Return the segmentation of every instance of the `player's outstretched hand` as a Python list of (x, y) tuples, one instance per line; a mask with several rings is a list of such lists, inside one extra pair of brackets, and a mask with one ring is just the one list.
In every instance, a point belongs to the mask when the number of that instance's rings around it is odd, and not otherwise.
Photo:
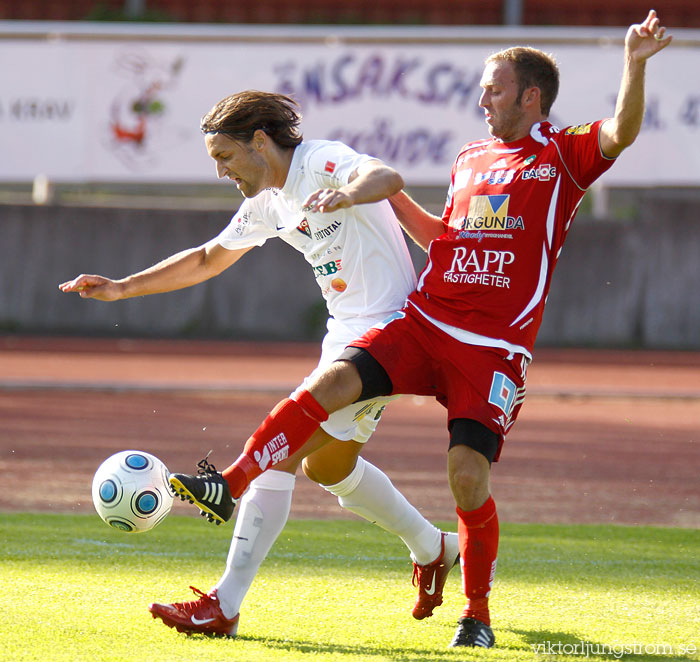
[(660, 25), (660, 21), (656, 14), (655, 10), (651, 10), (643, 23), (630, 26), (625, 39), (625, 46), (628, 56), (639, 61), (644, 61), (664, 48), (673, 40), (671, 35), (665, 36), (666, 28)]
[(339, 189), (333, 189), (328, 188), (324, 189), (320, 189), (309, 195), (303, 204), (303, 211), (318, 212), (326, 213), (338, 210), (338, 209), (351, 207), (354, 203), (351, 196)]
[(59, 289), (65, 293), (77, 292), (81, 298), (92, 298), (104, 301), (113, 301), (121, 298), (121, 288), (118, 283), (108, 278), (97, 275), (87, 275), (83, 274), (69, 281), (59, 284)]

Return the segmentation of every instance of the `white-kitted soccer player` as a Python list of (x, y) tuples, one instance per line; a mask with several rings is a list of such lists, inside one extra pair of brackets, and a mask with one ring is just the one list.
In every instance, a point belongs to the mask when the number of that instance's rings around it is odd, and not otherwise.
[[(312, 267), (330, 314), (317, 373), (331, 364), (351, 341), (404, 305), (417, 280), (401, 230), (387, 198), (404, 187), (400, 174), (377, 159), (357, 153), (342, 143), (319, 140), (303, 141), (299, 128), (301, 118), (294, 101), (282, 95), (248, 90), (223, 99), (201, 120), (207, 151), (216, 162), (217, 176), (233, 180), (246, 199), (223, 232), (204, 245), (180, 252), (139, 273), (117, 280), (95, 275), (82, 275), (59, 286), (63, 292), (78, 292), (81, 297), (110, 301), (186, 288), (220, 274), (253, 248), (277, 236), (301, 252)], [(343, 507), (399, 536), (409, 548), (415, 566), (414, 581), (418, 586), (418, 597), (412, 613), (416, 619), (428, 618), (442, 601), (443, 585), (458, 556), (457, 534), (443, 533), (424, 518), (393, 485), (383, 472), (359, 456), (364, 444), (374, 431), (389, 398), (382, 397), (356, 403), (333, 414), (313, 436), (315, 451), (304, 460), (304, 473), (337, 497)], [(151, 613), (179, 631), (226, 635), (236, 634), (241, 604), (261, 564), (287, 521), (300, 456), (278, 457), (273, 450), (259, 461), (275, 466), (251, 484), (240, 505), (225, 572), (208, 594), (194, 589), (199, 598), (190, 602), (150, 605)], [(228, 516), (219, 516), (221, 493), (212, 492), (199, 503), (211, 521), (219, 523), (230, 517), (233, 505), (228, 497)], [(203, 476), (214, 473), (206, 458), (200, 465)]]

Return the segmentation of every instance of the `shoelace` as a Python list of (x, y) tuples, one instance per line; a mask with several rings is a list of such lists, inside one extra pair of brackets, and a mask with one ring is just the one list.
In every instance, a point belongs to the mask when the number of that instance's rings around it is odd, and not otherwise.
[(412, 583), (414, 587), (418, 587), (420, 583), (422, 572), (432, 570), (434, 573), (436, 568), (442, 560), (443, 556), (442, 554), (437, 560), (433, 562), (424, 566), (421, 566), (415, 563), (414, 564)]
[(205, 457), (201, 461), (197, 463), (198, 471), (198, 475), (206, 475), (218, 473), (214, 465), (208, 462), (208, 458), (212, 451), (210, 450)]
[(201, 606), (201, 602), (204, 601), (212, 602), (213, 600), (210, 596), (203, 592), (199, 589), (193, 586), (188, 587), (192, 590), (195, 595), (199, 596), (197, 600), (180, 603), (177, 606), (186, 613), (189, 614), (193, 613), (195, 609), (197, 609)]
[(421, 574), (423, 569), (427, 569), (437, 565), (440, 561), (441, 562), (445, 554), (445, 534), (442, 534), (441, 545), (441, 549), (440, 556), (433, 562), (424, 566), (421, 566), (414, 562), (414, 568), (412, 582), (413, 586), (415, 587), (419, 586), (420, 582)]
[(420, 579), (423, 567), (418, 565), (414, 563), (414, 567), (413, 574), (412, 583), (414, 587), (418, 587), (420, 583)]

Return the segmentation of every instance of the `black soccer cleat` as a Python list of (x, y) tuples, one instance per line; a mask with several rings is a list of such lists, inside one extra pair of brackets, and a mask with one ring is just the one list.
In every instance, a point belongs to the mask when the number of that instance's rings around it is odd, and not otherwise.
[(169, 479), (170, 487), (174, 494), (184, 501), (188, 501), (198, 507), (202, 516), (219, 525), (226, 522), (231, 518), (238, 500), (231, 497), (230, 491), (227, 483), (221, 474), (207, 460), (208, 456), (198, 463), (198, 475), (192, 475), (176, 473), (170, 474)]
[(475, 647), (490, 648), (494, 646), (495, 641), (495, 637), (491, 628), (484, 623), (476, 619), (469, 617), (463, 617), (459, 619), (457, 630), (453, 639), (448, 647)]

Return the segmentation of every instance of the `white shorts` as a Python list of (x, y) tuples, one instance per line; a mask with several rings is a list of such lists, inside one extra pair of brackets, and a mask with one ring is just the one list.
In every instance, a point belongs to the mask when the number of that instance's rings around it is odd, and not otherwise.
[[(344, 441), (352, 440), (363, 444), (370, 438), (376, 427), (387, 403), (400, 396), (394, 395), (358, 402), (337, 411), (330, 415), (327, 421), (321, 424), (321, 428), (328, 434), (337, 439)], [(330, 317), (327, 324), (328, 331), (322, 342), (321, 356), (318, 365), (296, 390), (305, 389), (313, 378), (324, 371), (345, 349), (348, 344), (360, 336), (373, 325), (377, 323), (377, 319), (365, 319), (342, 322)]]

